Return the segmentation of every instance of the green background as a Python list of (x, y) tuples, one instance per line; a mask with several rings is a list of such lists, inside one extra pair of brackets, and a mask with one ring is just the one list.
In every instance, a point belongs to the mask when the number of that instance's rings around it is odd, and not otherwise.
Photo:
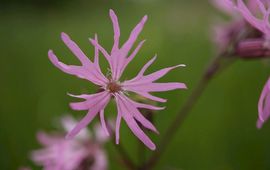
[[(147, 14), (149, 18), (138, 40), (147, 39), (145, 44), (135, 59), (128, 67), (124, 75), (124, 79), (133, 77), (143, 65), (148, 60), (157, 53), (158, 58), (154, 65), (150, 68), (149, 72), (172, 65), (184, 63), (187, 67), (174, 70), (160, 81), (174, 81), (185, 82), (189, 89), (160, 93), (159, 96), (169, 99), (165, 105), (167, 109), (155, 114), (155, 124), (160, 131), (161, 135), (150, 135), (156, 144), (180, 107), (198, 81), (204, 68), (215, 53), (216, 46), (211, 43), (211, 26), (222, 14), (213, 8), (208, 1), (182, 0), (116, 0), (40, 1), (13, 1), (0, 1), (0, 71), (1, 75), (0, 84), (0, 170), (16, 169), (20, 166), (34, 166), (29, 159), (29, 154), (31, 150), (39, 148), (35, 135), (38, 130), (50, 131), (55, 129), (55, 120), (61, 116), (69, 113), (77, 117), (83, 116), (86, 112), (77, 112), (70, 109), (67, 103), (76, 100), (66, 95), (67, 91), (77, 95), (84, 92), (90, 93), (94, 91), (94, 86), (88, 82), (63, 73), (53, 66), (49, 61), (47, 55), (48, 49), (53, 49), (62, 61), (69, 64), (78, 63), (76, 59), (60, 40), (61, 31), (68, 33), (90, 57), (93, 57), (93, 50), (88, 41), (88, 37), (93, 37), (95, 33), (98, 33), (100, 41), (107, 49), (111, 48), (113, 36), (112, 28), (108, 13), (110, 8), (114, 9), (119, 18), (122, 36), (121, 42), (125, 41), (131, 30), (143, 15)], [(270, 121), (260, 130), (256, 130), (257, 108), (257, 103), (262, 87), (267, 79), (269, 74), (267, 61), (243, 61), (239, 60), (218, 76), (212, 81), (184, 124), (170, 144), (168, 149), (163, 156), (156, 169), (175, 170), (265, 170), (270, 169)], [(127, 149), (134, 159), (138, 158), (137, 150), (138, 146), (136, 139), (123, 122), (121, 132), (121, 144)], [(110, 141), (105, 145), (108, 150), (110, 162), (110, 169), (122, 169), (115, 160), (116, 154)], [(106, 112), (106, 117), (115, 117), (116, 112), (112, 106)], [(102, 61), (103, 68), (105, 68), (106, 61)]]

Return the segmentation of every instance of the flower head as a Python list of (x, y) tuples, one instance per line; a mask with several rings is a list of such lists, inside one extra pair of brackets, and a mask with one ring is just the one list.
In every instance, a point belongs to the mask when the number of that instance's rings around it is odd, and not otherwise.
[(259, 114), (257, 123), (257, 127), (260, 128), (261, 128), (264, 123), (264, 122), (268, 120), (270, 116), (270, 78), (269, 78), (264, 87), (261, 94), (258, 105), (258, 110)]
[(212, 27), (211, 36), (213, 42), (216, 44), (220, 51), (225, 51), (239, 33), (245, 27), (245, 23), (238, 13), (234, 8), (235, 5), (234, 5), (233, 1), (229, 0), (211, 0), (211, 2), (214, 7), (230, 17), (232, 21), (228, 22), (223, 22), (225, 21), (215, 23)]
[[(269, 39), (270, 37), (270, 26), (269, 22), (270, 8), (269, 9), (270, 1), (268, 0), (251, 0), (253, 3), (253, 8), (251, 8), (247, 7), (243, 1), (244, 0), (237, 0), (237, 10), (240, 12), (247, 22), (257, 29), (263, 33), (266, 39)], [(261, 13), (262, 17), (262, 18), (257, 17), (257, 13), (258, 14)], [(257, 9), (256, 7), (257, 5)]]
[(270, 52), (270, 26), (269, 22), (270, 8), (269, 9), (270, 1), (268, 0), (249, 0), (249, 4), (245, 5), (245, 3), (241, 0), (237, 0), (237, 4), (235, 7), (240, 13), (246, 21), (253, 29), (257, 31), (256, 35), (251, 37), (247, 37), (241, 40), (237, 45), (236, 50), (236, 54), (245, 59), (249, 59), (258, 58), (269, 56)]
[[(90, 81), (98, 86), (102, 89), (100, 92), (93, 94), (71, 95), (71, 96), (83, 99), (86, 101), (69, 104), (73, 110), (88, 110), (87, 115), (71, 130), (67, 136), (69, 138), (73, 137), (83, 128), (84, 128), (99, 114), (102, 126), (105, 132), (108, 133), (104, 116), (104, 109), (111, 99), (115, 100), (117, 107), (118, 114), (117, 112), (115, 135), (116, 135), (116, 143), (119, 144), (119, 132), (121, 120), (124, 119), (130, 129), (146, 146), (153, 150), (155, 149), (155, 145), (136, 123), (139, 122), (145, 127), (155, 132), (158, 132), (152, 123), (143, 116), (139, 110), (141, 108), (156, 110), (160, 110), (164, 107), (158, 107), (134, 101), (125, 94), (128, 92), (133, 92), (151, 100), (162, 102), (166, 102), (165, 99), (149, 94), (152, 92), (166, 91), (176, 89), (182, 89), (186, 88), (185, 84), (173, 82), (167, 83), (158, 83), (154, 82), (162, 77), (171, 70), (184, 65), (178, 65), (171, 67), (162, 69), (151, 74), (145, 75), (145, 72), (150, 65), (155, 61), (156, 57), (152, 58), (149, 62), (146, 63), (136, 77), (130, 80), (124, 81), (120, 81), (120, 77), (127, 66), (134, 58), (143, 44), (144, 40), (139, 43), (131, 53), (131, 50), (137, 38), (142, 30), (147, 19), (145, 15), (132, 31), (127, 41), (120, 47), (119, 42), (120, 34), (120, 30), (117, 17), (114, 12), (110, 9), (110, 16), (112, 21), (114, 33), (114, 43), (111, 52), (107, 52), (99, 43), (96, 35), (94, 39), (90, 39), (91, 44), (95, 47), (95, 53), (94, 62), (90, 61), (77, 45), (64, 33), (62, 33), (62, 39), (67, 46), (80, 61), (82, 66), (66, 65), (58, 60), (51, 49), (48, 54), (52, 63), (61, 70), (65, 72)], [(101, 52), (109, 63), (111, 75), (106, 77), (102, 72), (99, 65), (99, 52)]]
[(233, 51), (231, 53), (244, 59), (254, 59), (261, 58), (269, 56), (270, 50), (270, 37), (269, 22), (268, 20), (270, 11), (269, 8), (270, 0), (250, 0), (246, 1), (246, 5), (242, 0), (237, 0), (237, 4), (232, 0), (212, 0), (213, 5), (228, 15), (231, 16), (232, 20), (231, 22), (219, 24), (215, 24), (213, 28), (214, 33), (212, 38), (219, 48), (222, 53), (229, 51)]
[[(31, 159), (38, 165), (42, 166), (46, 170), (72, 170), (76, 169), (81, 170), (91, 169), (96, 170), (107, 170), (107, 160), (106, 155), (103, 149), (102, 150), (102, 145), (105, 140), (100, 141), (98, 138), (94, 138), (90, 136), (90, 132), (84, 129), (72, 140), (65, 139), (64, 135), (60, 134), (56, 134), (52, 135), (44, 132), (39, 132), (37, 136), (38, 141), (45, 147), (38, 150), (33, 151), (31, 155)], [(62, 120), (62, 124), (67, 131), (72, 127), (74, 127), (77, 122), (71, 117), (66, 117)], [(100, 136), (102, 132), (99, 130), (101, 127), (95, 129), (96, 136)]]
[(216, 23), (216, 24), (212, 26), (212, 31), (213, 33), (211, 39), (212, 37), (212, 41), (216, 44), (220, 51), (226, 51), (231, 44), (232, 44), (235, 39), (243, 29), (245, 26), (246, 25), (244, 21), (243, 23), (243, 20), (235, 20), (235, 21), (227, 23)]

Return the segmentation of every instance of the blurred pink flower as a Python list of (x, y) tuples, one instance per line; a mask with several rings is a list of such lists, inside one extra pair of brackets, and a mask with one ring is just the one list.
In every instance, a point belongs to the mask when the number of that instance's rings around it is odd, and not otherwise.
[[(39, 132), (37, 136), (38, 141), (45, 147), (38, 150), (33, 151), (31, 155), (31, 159), (38, 165), (43, 166), (43, 170), (83, 170), (87, 169), (96, 170), (107, 170), (107, 160), (106, 155), (103, 149), (102, 150), (102, 145), (106, 140), (99, 141), (98, 139), (91, 137), (91, 133), (84, 128), (74, 139), (70, 140), (65, 139), (64, 135), (57, 134), (51, 135), (43, 132)], [(62, 124), (66, 130), (70, 130), (70, 128), (74, 127), (77, 122), (71, 117), (66, 117), (62, 120)], [(103, 135), (98, 133), (105, 133), (99, 130), (101, 128), (100, 126), (95, 129), (96, 136)]]
[[(160, 70), (151, 74), (145, 75), (144, 74), (146, 70), (154, 61), (156, 57), (147, 62), (136, 77), (128, 81), (120, 82), (120, 78), (127, 65), (131, 62), (142, 46), (144, 42), (144, 40), (140, 42), (133, 52), (130, 52), (148, 17), (144, 16), (140, 22), (135, 27), (132, 31), (127, 41), (119, 48), (120, 29), (118, 23), (118, 19), (113, 10), (110, 10), (110, 16), (113, 24), (114, 36), (114, 43), (111, 51), (109, 54), (98, 42), (96, 35), (94, 39), (90, 39), (90, 41), (95, 48), (95, 53), (94, 62), (90, 61), (86, 55), (81, 50), (69, 37), (66, 33), (62, 33), (61, 37), (63, 41), (67, 46), (80, 61), (82, 65), (80, 66), (67, 65), (59, 61), (51, 49), (49, 52), (49, 57), (52, 63), (61, 70), (65, 72), (87, 80), (97, 85), (102, 89), (100, 92), (93, 94), (70, 95), (74, 97), (85, 99), (83, 102), (73, 103), (70, 104), (71, 108), (75, 110), (88, 110), (87, 114), (69, 133), (66, 137), (71, 138), (78, 134), (79, 131), (87, 126), (99, 112), (102, 127), (108, 135), (108, 132), (104, 117), (104, 109), (112, 97), (116, 102), (118, 112), (116, 122), (116, 128), (115, 132), (116, 136), (116, 143), (119, 144), (119, 132), (121, 120), (123, 118), (133, 133), (148, 147), (153, 150), (155, 149), (155, 145), (145, 133), (141, 129), (136, 121), (140, 122), (145, 127), (155, 132), (158, 132), (152, 123), (148, 120), (140, 113), (139, 108), (143, 108), (155, 110), (159, 110), (164, 108), (136, 102), (127, 97), (127, 92), (133, 92), (152, 100), (160, 102), (166, 102), (166, 100), (152, 95), (150, 92), (168, 91), (175, 89), (182, 89), (186, 88), (185, 83), (153, 83), (162, 77), (171, 70), (184, 65), (178, 65)], [(104, 55), (110, 66), (111, 75), (106, 77), (101, 71), (99, 64), (99, 50)]]
[[(216, 43), (220, 50), (222, 51), (226, 50), (231, 43), (232, 43), (243, 34), (248, 27), (248, 26), (244, 18), (239, 14), (238, 10), (235, 10), (238, 8), (234, 2), (233, 0), (213, 0), (211, 1), (213, 5), (214, 6), (225, 14), (229, 16), (230, 16), (232, 21), (228, 22), (217, 23), (213, 26), (213, 30), (212, 39), (214, 43)], [(247, 7), (251, 13), (257, 13), (259, 9), (257, 5), (256, 0), (248, 0), (247, 3)], [(246, 44), (244, 44), (240, 46), (244, 48)], [(253, 44), (248, 44), (249, 46)], [(245, 42), (245, 43), (249, 43), (247, 42), (249, 41)], [(239, 50), (242, 51), (242, 49)]]
[(245, 25), (245, 23), (242, 19), (238, 12), (234, 9), (234, 3), (230, 0), (212, 0), (210, 1), (214, 7), (230, 17), (232, 21), (228, 22), (218, 22), (216, 23), (212, 26), (211, 37), (214, 43), (216, 44), (220, 51), (224, 51), (227, 49), (231, 42), (234, 38), (242, 29)]
[[(258, 58), (262, 57), (269, 56), (270, 52), (270, 32), (269, 17), (270, 11), (269, 7), (270, 1), (268, 0), (249, 0), (247, 5), (242, 1), (244, 0), (238, 0), (237, 3), (234, 8), (235, 8), (237, 12), (238, 10), (240, 13), (246, 21), (252, 28), (258, 32), (255, 37), (248, 37), (241, 40), (237, 45), (236, 50), (236, 54), (245, 59), (249, 59)], [(261, 18), (258, 16), (262, 16)]]
[(257, 128), (261, 128), (264, 123), (269, 119), (270, 113), (270, 78), (269, 78), (264, 87), (261, 94), (258, 105), (258, 110), (259, 114), (257, 122)]
[[(269, 9), (270, 1), (268, 0), (252, 0), (253, 2), (253, 8), (247, 7), (243, 1), (244, 0), (237, 0), (237, 9), (242, 15), (248, 23), (252, 25), (253, 27), (257, 29), (263, 33), (266, 40), (269, 41), (270, 39), (270, 26), (269, 22), (270, 8)], [(258, 12), (262, 14), (262, 18), (257, 17)], [(257, 9), (256, 7), (257, 5)]]
[(212, 41), (216, 44), (220, 51), (225, 51), (239, 33), (240, 32), (242, 31), (245, 26), (245, 22), (242, 21), (244, 20), (237, 20), (230, 22), (216, 23), (216, 24), (212, 26), (212, 32), (213, 30), (212, 37)]

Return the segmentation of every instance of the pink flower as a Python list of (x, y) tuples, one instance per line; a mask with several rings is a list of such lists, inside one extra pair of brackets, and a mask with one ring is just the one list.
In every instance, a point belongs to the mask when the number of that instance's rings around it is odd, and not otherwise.
[[(270, 40), (268, 35), (269, 25), (268, 19), (269, 13), (267, 8), (266, 10), (266, 5), (269, 5), (270, 1), (268, 0), (261, 1), (259, 0), (248, 0), (246, 5), (242, 0), (238, 0), (236, 5), (233, 0), (211, 0), (214, 6), (228, 15), (231, 16), (232, 20), (231, 22), (219, 24), (215, 24), (213, 28), (214, 33), (212, 38), (219, 48), (222, 54), (227, 50), (233, 49), (236, 55), (244, 59), (255, 59), (265, 57), (270, 53)], [(263, 13), (263, 20), (256, 17), (259, 13)], [(239, 12), (242, 16), (244, 17), (240, 17)], [(262, 26), (263, 23), (266, 26)]]
[[(270, 26), (269, 22), (270, 8), (269, 9), (270, 1), (268, 0), (263, 1), (259, 0), (252, 0), (253, 2), (253, 8), (251, 8), (247, 7), (243, 1), (244, 0), (237, 0), (237, 8), (239, 12), (240, 12), (247, 22), (257, 29), (262, 32), (267, 40), (270, 38)], [(261, 13), (263, 17), (261, 18), (259, 18), (255, 15), (260, 12)], [(257, 4), (257, 9), (256, 7)]]
[(257, 122), (257, 128), (261, 128), (264, 123), (264, 122), (268, 120), (270, 115), (270, 78), (269, 78), (264, 87), (261, 94), (258, 105), (258, 110), (259, 114)]
[[(236, 53), (241, 57), (246, 59), (262, 57), (269, 56), (270, 52), (270, 26), (269, 22), (270, 8), (269, 9), (270, 1), (268, 0), (250, 0), (248, 5), (246, 6), (243, 0), (238, 0), (237, 2), (237, 6), (235, 7), (242, 15), (247, 22), (253, 27), (261, 33), (257, 35), (257, 36), (244, 39), (239, 42), (236, 48)], [(262, 14), (262, 18), (256, 17), (260, 15), (258, 14)]]
[(238, 13), (234, 8), (235, 7), (234, 3), (230, 0), (211, 0), (212, 5), (219, 10), (225, 14), (229, 16), (230, 16), (232, 21), (228, 22), (218, 22), (213, 25), (212, 28), (211, 32), (212, 36), (212, 40), (217, 46), (221, 52), (226, 51), (230, 44), (234, 41), (235, 37), (239, 34), (240, 30), (241, 32), (245, 26), (245, 23)]
[(213, 42), (216, 44), (220, 51), (225, 51), (234, 40), (237, 35), (242, 31), (246, 24), (242, 21), (244, 20), (235, 20), (235, 21), (228, 23), (216, 23), (212, 28), (212, 33), (213, 31), (212, 38)]
[[(241, 18), (239, 14), (235, 9), (239, 8), (235, 6), (234, 0), (211, 0), (212, 5), (216, 8), (223, 12), (225, 14), (229, 16), (234, 20)], [(258, 12), (260, 7), (258, 6), (259, 0), (247, 0), (247, 6), (248, 10), (252, 13), (256, 13)], [(268, 0), (263, 0), (264, 3), (269, 3)], [(244, 2), (242, 0), (240, 1)]]
[[(77, 169), (78, 170), (82, 169), (103, 170), (107, 170), (107, 160), (106, 155), (102, 148), (102, 145), (105, 140), (99, 141), (95, 138), (91, 138), (90, 133), (84, 128), (77, 136), (77, 137), (72, 140), (68, 140), (62, 135), (50, 135), (43, 132), (38, 133), (37, 138), (40, 143), (45, 147), (43, 148), (32, 152), (31, 159), (38, 165), (43, 166), (44, 170), (73, 170)], [(74, 127), (76, 122), (73, 118), (69, 117), (65, 117), (62, 122), (65, 129), (68, 130), (72, 127)], [(96, 129), (95, 132), (100, 133), (100, 130)], [(101, 135), (97, 134), (95, 135)]]
[[(88, 110), (87, 114), (66, 137), (70, 138), (74, 137), (80, 130), (84, 128), (99, 114), (102, 126), (105, 132), (108, 133), (104, 117), (104, 110), (106, 106), (112, 98), (116, 101), (117, 109), (118, 110), (116, 122), (116, 143), (119, 144), (119, 132), (121, 120), (123, 118), (131, 130), (146, 146), (153, 150), (155, 149), (155, 145), (145, 133), (141, 129), (138, 125), (137, 120), (145, 127), (157, 133), (158, 132), (152, 123), (143, 116), (138, 109), (143, 108), (155, 110), (159, 110), (164, 108), (136, 102), (129, 98), (127, 92), (133, 92), (152, 100), (160, 102), (166, 102), (166, 100), (152, 95), (151, 92), (167, 91), (175, 89), (182, 89), (186, 88), (185, 83), (156, 83), (154, 82), (162, 77), (171, 70), (184, 65), (178, 65), (160, 70), (148, 75), (144, 75), (147, 68), (155, 61), (156, 57), (147, 62), (135, 78), (125, 81), (120, 81), (120, 77), (127, 66), (133, 59), (143, 45), (144, 40), (140, 42), (136, 48), (131, 53), (130, 51), (143, 28), (147, 18), (145, 15), (140, 22), (135, 27), (132, 31), (127, 41), (120, 47), (119, 46), (120, 30), (117, 17), (114, 12), (110, 9), (110, 16), (113, 24), (114, 36), (114, 43), (111, 52), (107, 52), (98, 42), (96, 35), (94, 39), (90, 39), (90, 41), (95, 48), (95, 53), (94, 62), (90, 61), (86, 55), (81, 50), (65, 33), (62, 33), (61, 37), (63, 41), (67, 46), (80, 61), (82, 65), (80, 66), (67, 65), (59, 61), (51, 49), (48, 54), (51, 61), (58, 68), (66, 73), (74, 75), (80, 78), (85, 79), (95, 84), (100, 87), (103, 91), (93, 94), (71, 95), (71, 96), (84, 99), (86, 101), (69, 104), (73, 110)], [(104, 55), (110, 66), (111, 75), (106, 77), (101, 71), (99, 64), (99, 50)]]

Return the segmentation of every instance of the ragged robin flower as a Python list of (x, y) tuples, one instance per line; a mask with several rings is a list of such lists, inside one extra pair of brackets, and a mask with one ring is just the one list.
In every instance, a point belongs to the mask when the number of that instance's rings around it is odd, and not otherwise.
[(251, 15), (259, 13), (260, 9), (257, 0), (247, 0), (246, 3), (238, 1), (237, 5), (234, 0), (211, 0), (212, 4), (218, 9), (223, 12), (231, 18), (231, 22), (224, 22), (214, 25), (213, 28), (214, 33), (212, 35), (212, 39), (217, 45), (218, 49), (220, 53), (230, 53), (231, 55), (235, 55), (241, 58), (246, 59), (251, 59), (260, 58), (266, 56), (270, 53), (269, 50), (264, 48), (264, 39), (262, 38), (262, 34), (257, 28), (253, 26), (247, 17), (245, 10)]
[(250, 25), (250, 26), (259, 31), (261, 35), (247, 39), (242, 40), (238, 45), (237, 50), (236, 50), (239, 55), (245, 58), (258, 58), (263, 57), (270, 56), (270, 25), (269, 21), (270, 9), (270, 1), (268, 0), (249, 0), (252, 2), (252, 6), (247, 6), (244, 2), (243, 0), (237, 0), (237, 3), (235, 7), (236, 10), (239, 11), (242, 16)]
[[(124, 119), (130, 129), (147, 147), (153, 150), (157, 147), (155, 145), (151, 140), (138, 125), (138, 122), (145, 127), (157, 133), (158, 132), (154, 125), (142, 115), (139, 109), (161, 110), (164, 107), (158, 107), (151, 105), (137, 102), (131, 99), (127, 94), (129, 92), (136, 93), (148, 99), (159, 102), (166, 102), (166, 99), (165, 99), (152, 95), (151, 92), (167, 91), (177, 89), (185, 89), (186, 87), (185, 83), (172, 82), (160, 83), (154, 82), (162, 77), (173, 69), (185, 65), (178, 65), (162, 69), (153, 73), (145, 75), (145, 72), (150, 65), (156, 60), (156, 56), (146, 63), (134, 79), (124, 81), (120, 81), (120, 77), (127, 66), (134, 58), (144, 43), (144, 40), (139, 43), (131, 53), (131, 48), (133, 47), (136, 40), (142, 30), (147, 19), (145, 15), (132, 31), (127, 41), (121, 46), (119, 45), (120, 31), (118, 19), (113, 10), (110, 10), (110, 16), (112, 21), (114, 33), (114, 43), (111, 52), (107, 52), (99, 43), (96, 35), (94, 39), (90, 39), (91, 44), (95, 47), (95, 55), (93, 63), (67, 34), (62, 33), (61, 38), (66, 45), (81, 62), (81, 66), (67, 65), (61, 62), (60, 62), (52, 50), (49, 50), (49, 58), (54, 65), (64, 72), (89, 81), (100, 87), (100, 91), (94, 94), (71, 95), (74, 97), (84, 99), (85, 101), (73, 103), (70, 104), (71, 108), (75, 110), (88, 110), (88, 112), (84, 118), (68, 133), (67, 137), (72, 138), (77, 135), (80, 130), (84, 128), (99, 114), (102, 126), (105, 132), (108, 134), (108, 130), (106, 126), (106, 122), (104, 116), (104, 109), (110, 100), (115, 100), (117, 107), (117, 114), (115, 132), (116, 143), (119, 144), (119, 132), (121, 120)], [(110, 76), (105, 76), (102, 72), (99, 65), (99, 51), (103, 54), (109, 64), (111, 72)]]
[[(44, 170), (100, 170), (107, 170), (107, 157), (105, 152), (103, 148), (103, 144), (109, 139), (104, 137), (104, 132), (100, 130), (102, 126), (95, 125), (93, 136), (87, 129), (83, 129), (74, 139), (69, 140), (65, 139), (65, 135), (59, 132), (50, 134), (43, 132), (39, 132), (37, 136), (38, 141), (43, 145), (43, 148), (35, 150), (31, 152), (31, 158), (36, 165), (42, 166)], [(68, 131), (76, 125), (77, 121), (70, 116), (67, 116), (62, 119), (61, 123), (65, 130)]]

